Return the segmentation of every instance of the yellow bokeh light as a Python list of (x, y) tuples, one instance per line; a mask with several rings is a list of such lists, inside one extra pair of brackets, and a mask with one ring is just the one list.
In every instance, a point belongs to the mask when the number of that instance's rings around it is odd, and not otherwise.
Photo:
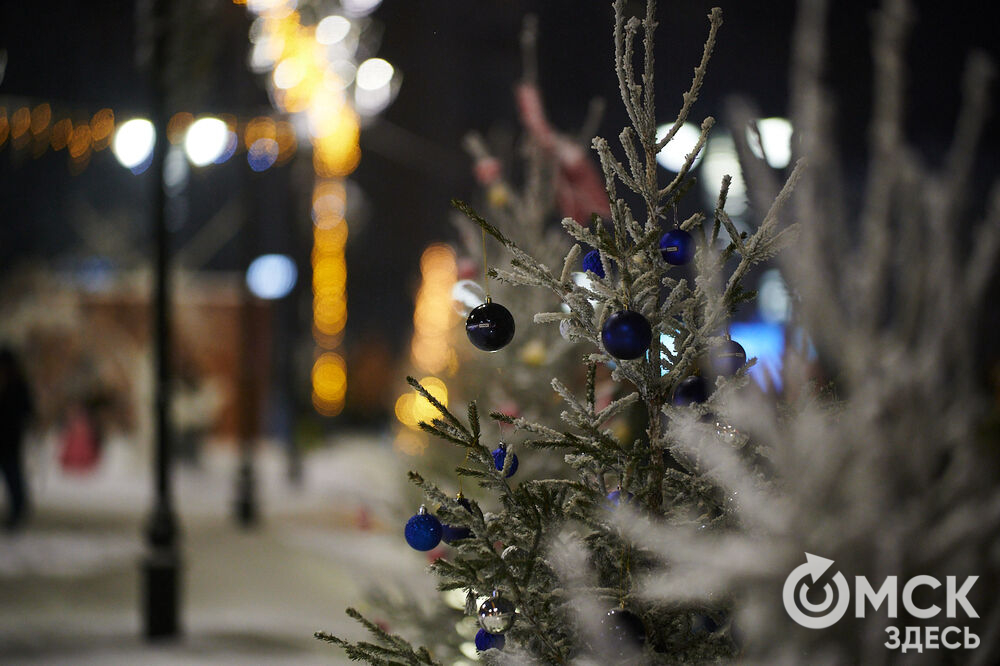
[[(441, 417), (440, 411), (425, 397), (415, 390), (403, 394), (396, 401), (394, 411), (398, 420), (407, 427), (417, 429), (419, 422), (430, 422)], [(432, 397), (447, 408), (448, 402), (448, 391), (444, 381), (434, 376), (423, 377), (419, 382)]]
[(275, 127), (276, 135), (275, 139), (278, 145), (278, 158), (276, 163), (280, 165), (285, 163), (293, 157), (297, 150), (297, 140), (294, 128), (290, 122), (286, 121), (279, 121)]
[[(421, 378), (419, 382), (429, 394), (444, 406), (447, 407), (448, 403), (448, 392), (445, 383), (439, 378), (432, 376)], [(413, 412), (418, 421), (430, 421), (441, 416), (440, 412), (422, 395), (417, 392), (413, 405)]]
[(394, 411), (398, 420), (405, 425), (412, 428), (417, 426), (417, 421), (414, 416), (413, 411), (413, 405), (416, 394), (413, 391), (400, 395), (395, 404)]
[(413, 317), (414, 325), (414, 334), (411, 344), (411, 359), (416, 366), (430, 372), (441, 372), (452, 366), (453, 355), (448, 342), (448, 334), (456, 319), (451, 304), (451, 288), (457, 278), (457, 265), (454, 251), (448, 245), (434, 244), (425, 249), (420, 260), (422, 282), (417, 294)]
[(114, 131), (114, 114), (112, 110), (107, 107), (96, 112), (93, 116), (90, 122), (90, 126), (94, 150), (102, 150), (108, 146)]
[(168, 122), (167, 127), (167, 135), (168, 141), (172, 144), (178, 144), (184, 140), (187, 129), (194, 121), (194, 115), (189, 112), (178, 112), (173, 115)]
[(70, 156), (74, 159), (81, 159), (91, 151), (92, 144), (91, 128), (86, 124), (81, 124), (74, 128), (68, 142), (68, 149)]
[(31, 112), (30, 117), (30, 129), (32, 134), (36, 136), (40, 134), (48, 128), (51, 121), (52, 114), (50, 105), (45, 103), (37, 105)]
[(73, 131), (73, 126), (72, 121), (68, 118), (63, 118), (55, 123), (52, 129), (51, 137), (50, 141), (52, 149), (57, 151), (61, 150), (67, 146)]
[(312, 384), (315, 395), (324, 402), (333, 403), (343, 400), (346, 394), (347, 380), (346, 365), (342, 356), (333, 352), (325, 352), (316, 359), (312, 371)]
[[(328, 226), (317, 226), (314, 230), (314, 245), (313, 262), (317, 261), (326, 256), (336, 256), (342, 254), (348, 235), (348, 229), (346, 225), (342, 224)], [(342, 222), (344, 218), (339, 218)]]
[(31, 123), (31, 115), (28, 107), (21, 107), (14, 112), (10, 119), (10, 131), (11, 139), (16, 141), (28, 131)]
[(344, 400), (334, 401), (328, 401), (323, 399), (314, 392), (312, 396), (312, 401), (315, 409), (321, 416), (332, 417), (337, 416), (344, 408)]
[(264, 139), (276, 140), (277, 135), (276, 124), (273, 119), (265, 117), (257, 117), (248, 122), (244, 132), (244, 144), (248, 150), (257, 140)]
[(338, 112), (330, 115), (325, 121), (313, 141), (314, 155), (313, 153), (314, 168), (317, 174), (323, 177), (342, 177), (351, 173), (358, 165), (361, 155), (359, 144), (360, 128), (357, 114), (346, 106), (342, 106)]

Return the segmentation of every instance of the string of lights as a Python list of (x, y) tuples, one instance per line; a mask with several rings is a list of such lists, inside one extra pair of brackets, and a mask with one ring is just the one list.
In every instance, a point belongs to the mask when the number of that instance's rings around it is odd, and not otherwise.
[(306, 23), (299, 3), (286, 0), (236, 0), (255, 16), (248, 36), (252, 44), (249, 69), (264, 76), (274, 107), (295, 118), (311, 144), (315, 178), (312, 197), (313, 239), (312, 264), (314, 361), (311, 374), (313, 407), (323, 416), (335, 416), (343, 410), (347, 389), (346, 361), (339, 351), (347, 321), (347, 267), (345, 253), (348, 231), (346, 189), (342, 180), (356, 169), (361, 158), (359, 139), (362, 121), (382, 111), (393, 100), (401, 80), (390, 63), (374, 56), (360, 61), (359, 54), (372, 48), (367, 15), (376, 8), (381, 0), (341, 0), (336, 11)]

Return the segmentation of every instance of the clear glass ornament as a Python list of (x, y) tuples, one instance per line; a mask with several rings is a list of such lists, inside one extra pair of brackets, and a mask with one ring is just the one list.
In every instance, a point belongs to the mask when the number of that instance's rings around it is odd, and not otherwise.
[(498, 591), (494, 590), (492, 597), (483, 602), (479, 609), (478, 614), (480, 626), (487, 632), (491, 634), (501, 634), (510, 629), (515, 619), (515, 608), (513, 603), (501, 597)]

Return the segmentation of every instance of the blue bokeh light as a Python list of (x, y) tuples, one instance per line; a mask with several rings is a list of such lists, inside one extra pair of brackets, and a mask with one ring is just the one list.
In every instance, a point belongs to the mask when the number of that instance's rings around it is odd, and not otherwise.
[(260, 298), (270, 300), (283, 298), (291, 291), (297, 281), (297, 269), (293, 260), (289, 256), (278, 254), (268, 254), (257, 257), (248, 267), (246, 275), (246, 281), (251, 293)]

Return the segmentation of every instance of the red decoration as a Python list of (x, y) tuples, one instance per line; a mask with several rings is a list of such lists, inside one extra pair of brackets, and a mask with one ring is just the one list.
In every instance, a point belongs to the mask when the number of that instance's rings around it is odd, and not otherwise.
[(595, 164), (580, 145), (555, 131), (546, 118), (540, 92), (534, 83), (523, 82), (517, 86), (515, 93), (521, 122), (535, 141), (556, 162), (557, 168), (555, 187), (558, 205), (563, 215), (571, 217), (583, 226), (588, 223), (592, 214), (610, 217), (610, 207), (604, 184)]

